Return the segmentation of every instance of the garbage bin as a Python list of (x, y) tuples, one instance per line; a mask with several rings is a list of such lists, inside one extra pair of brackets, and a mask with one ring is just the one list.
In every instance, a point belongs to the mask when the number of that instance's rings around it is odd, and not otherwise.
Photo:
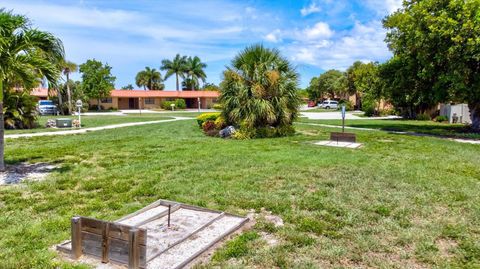
[(56, 119), (56, 127), (59, 128), (71, 128), (72, 126), (72, 119), (64, 118), (58, 118), (60, 119)]

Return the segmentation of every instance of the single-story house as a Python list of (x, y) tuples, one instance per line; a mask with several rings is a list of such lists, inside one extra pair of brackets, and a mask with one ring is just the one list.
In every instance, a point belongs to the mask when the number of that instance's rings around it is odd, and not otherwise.
[(32, 90), (31, 95), (32, 96), (36, 97), (39, 100), (47, 100), (49, 96), (48, 93), (48, 89), (44, 88), (36, 88)]
[[(147, 109), (160, 108), (162, 103), (165, 101), (173, 101), (176, 99), (184, 99), (188, 108), (198, 108), (200, 102), (200, 108), (211, 108), (219, 96), (219, 92), (213, 91), (171, 91), (163, 90), (165, 91), (133, 90), (111, 90), (110, 97), (101, 99), (99, 104), (105, 109), (113, 108), (120, 109)], [(98, 100), (93, 99), (88, 102), (92, 106), (98, 105)]]
[[(180, 98), (185, 100), (187, 108), (198, 108), (199, 102), (201, 108), (211, 108), (219, 96), (219, 92), (213, 91), (156, 91), (134, 90), (112, 90), (109, 97), (100, 99), (100, 105), (105, 109), (113, 108), (118, 109), (147, 109), (160, 108), (163, 101), (173, 101)], [(45, 100), (49, 98), (48, 89), (42, 88), (37, 88), (32, 90), (31, 95), (34, 96), (40, 100)], [(92, 106), (96, 106), (99, 100), (93, 99), (88, 102)]]

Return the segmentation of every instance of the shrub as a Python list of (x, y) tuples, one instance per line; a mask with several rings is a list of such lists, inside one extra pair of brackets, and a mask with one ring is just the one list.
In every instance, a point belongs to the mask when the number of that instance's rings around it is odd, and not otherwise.
[(184, 109), (186, 108), (186, 104), (185, 100), (180, 98), (181, 99), (176, 99), (174, 103), (175, 103), (175, 108), (178, 109)]
[(293, 126), (289, 125), (285, 125), (276, 128), (277, 135), (281, 137), (282, 136), (290, 136), (295, 134), (295, 130)]
[(348, 100), (340, 100), (339, 103), (339, 107), (341, 107), (341, 105), (345, 105), (346, 111), (352, 111), (354, 108), (354, 106), (352, 102)]
[(209, 113), (204, 113), (196, 117), (197, 121), (197, 122), (200, 127), (202, 127), (202, 124), (207, 121), (215, 121), (220, 115), (220, 113), (218, 112), (211, 112)]
[(241, 128), (235, 132), (232, 136), (232, 138), (239, 140), (242, 140), (251, 139), (255, 137), (255, 131), (256, 130), (247, 128), (243, 127), (245, 128)]
[(219, 116), (215, 121), (215, 125), (217, 129), (222, 129), (226, 127), (227, 126), (225, 118), (223, 116)]
[(384, 109), (379, 111), (379, 115), (382, 116), (394, 115), (395, 113), (396, 112), (392, 109)]
[(423, 113), (421, 114), (417, 114), (416, 119), (416, 120), (423, 121), (427, 121), (431, 120), (431, 119), (430, 115), (426, 114), (427, 113)]
[(171, 110), (171, 105), (173, 104), (175, 105), (175, 109), (184, 109), (186, 108), (186, 104), (184, 99), (175, 99), (175, 101), (165, 101), (161, 103), (161, 105), (162, 109), (169, 110)]
[(366, 98), (363, 102), (362, 105), (362, 111), (364, 111), (365, 116), (366, 116), (370, 117), (375, 115), (375, 102), (372, 100)]
[(218, 103), (214, 103), (216, 104), (213, 104), (212, 108), (216, 110), (222, 110), (223, 108), (224, 107), (220, 104)]
[(29, 129), (33, 128), (37, 126), (37, 114), (35, 98), (31, 96), (28, 92), (24, 91), (19, 92), (13, 91), (5, 91), (4, 102), (4, 127), (8, 129)]
[(439, 115), (441, 116), (437, 116), (435, 120), (438, 122), (448, 122), (448, 117), (443, 115)]
[[(262, 45), (254, 45), (247, 48), (236, 56), (232, 61), (231, 64), (223, 74), (222, 88), (219, 100), (223, 107), (222, 112), (226, 119), (228, 125), (240, 126), (240, 134), (244, 134), (249, 137), (252, 129), (255, 138), (255, 128), (268, 128), (269, 126), (292, 125), (299, 113), (298, 107), (302, 103), (297, 91), (298, 81), (298, 76), (292, 64), (275, 49), (271, 49), (267, 48)], [(245, 132), (242, 124), (248, 125), (249, 129)]]
[(214, 121), (208, 120), (209, 121), (205, 121), (202, 125), (202, 127), (203, 131), (207, 132), (208, 131), (216, 128)]

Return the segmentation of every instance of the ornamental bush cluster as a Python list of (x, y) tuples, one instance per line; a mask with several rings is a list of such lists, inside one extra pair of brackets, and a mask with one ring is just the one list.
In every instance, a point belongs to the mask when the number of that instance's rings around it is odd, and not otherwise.
[(185, 109), (186, 107), (186, 103), (184, 99), (175, 99), (175, 101), (165, 101), (161, 103), (161, 105), (162, 109), (169, 110), (171, 110), (171, 105), (174, 104), (175, 104), (175, 109)]

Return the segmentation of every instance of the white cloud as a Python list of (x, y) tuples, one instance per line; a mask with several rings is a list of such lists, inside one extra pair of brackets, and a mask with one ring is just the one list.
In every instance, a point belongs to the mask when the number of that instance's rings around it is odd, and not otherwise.
[(379, 14), (385, 15), (390, 14), (402, 7), (402, 1), (404, 0), (366, 0), (365, 2), (367, 6), (368, 6), (374, 10)]
[(324, 40), (319, 40), (315, 42), (307, 41), (298, 41), (289, 45), (285, 49), (292, 59), (297, 62), (315, 66), (325, 70), (330, 69), (337, 69), (344, 70), (356, 60), (369, 61), (379, 61), (389, 58), (390, 54), (384, 41), (385, 36), (385, 32), (380, 21), (375, 21), (366, 24), (356, 23), (352, 29), (348, 31), (336, 33), (328, 39)]
[(314, 2), (311, 2), (310, 5), (301, 9), (300, 12), (302, 16), (306, 16), (311, 14), (313, 13), (317, 13), (321, 11), (320, 7)]
[(281, 33), (282, 32), (278, 29), (276, 29), (268, 34), (264, 37), (265, 39), (266, 40), (273, 43), (277, 43), (281, 41), (280, 35)]
[(313, 27), (304, 29), (303, 32), (305, 38), (310, 39), (327, 39), (331, 37), (334, 33), (335, 32), (330, 29), (330, 27), (327, 23), (323, 22), (317, 22)]

